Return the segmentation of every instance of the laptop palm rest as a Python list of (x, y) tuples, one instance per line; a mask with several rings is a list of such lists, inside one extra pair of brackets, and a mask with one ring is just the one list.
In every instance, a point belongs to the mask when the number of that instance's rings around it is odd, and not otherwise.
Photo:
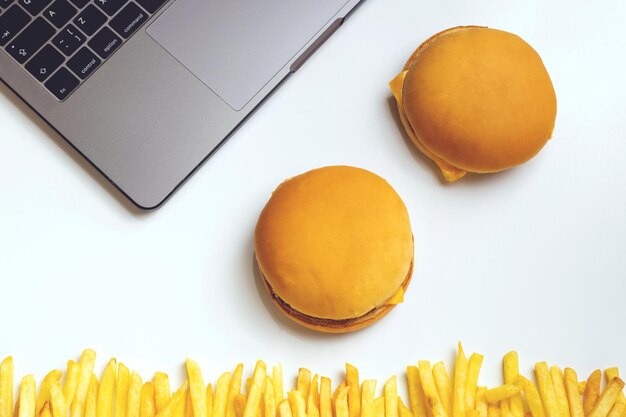
[(240, 110), (313, 38), (317, 35), (321, 28), (335, 16), (349, 0), (176, 0), (147, 30), (148, 34), (177, 60), (214, 92), (234, 110)]

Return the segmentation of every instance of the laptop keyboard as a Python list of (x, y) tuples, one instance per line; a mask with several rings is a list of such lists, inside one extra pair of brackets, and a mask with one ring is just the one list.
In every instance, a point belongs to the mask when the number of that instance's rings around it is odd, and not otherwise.
[(60, 101), (64, 100), (91, 75), (128, 39), (168, 0), (0, 0), (0, 46), (41, 84)]

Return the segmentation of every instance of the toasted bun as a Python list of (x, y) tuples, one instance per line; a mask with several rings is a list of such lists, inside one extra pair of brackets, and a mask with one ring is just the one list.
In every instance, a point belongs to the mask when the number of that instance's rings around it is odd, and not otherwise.
[(402, 120), (407, 132), (417, 147), (440, 166), (449, 180), (459, 179), (466, 171), (483, 173), (500, 171), (524, 163), (539, 152), (551, 136), (556, 116), (556, 97), (552, 83), (540, 57), (529, 44), (514, 34), (489, 28), (471, 26), (448, 29), (430, 38), (415, 51), (405, 66), (405, 71), (392, 84), (398, 103)]
[(368, 326), (388, 313), (397, 302), (411, 278), (413, 258), (413, 238), (407, 209), (393, 188), (382, 178), (366, 170), (342, 165), (317, 169), (287, 180), (276, 189), (259, 217), (254, 237), (255, 255), (265, 284), (280, 310), (293, 320), (313, 329), (330, 332), (346, 332)]

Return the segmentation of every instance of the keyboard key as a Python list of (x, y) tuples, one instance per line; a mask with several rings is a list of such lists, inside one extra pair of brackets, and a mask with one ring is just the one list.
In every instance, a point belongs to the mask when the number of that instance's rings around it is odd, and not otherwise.
[(19, 2), (30, 14), (34, 16), (38, 14), (49, 4), (49, 0), (19, 0)]
[(55, 46), (62, 52), (67, 56), (71, 56), (85, 41), (85, 36), (77, 29), (73, 25), (69, 24), (66, 28), (61, 31), (52, 41)]
[(77, 12), (76, 8), (71, 5), (67, 0), (56, 0), (52, 5), (45, 10), (44, 14), (47, 19), (55, 26), (59, 29), (63, 27)]
[(67, 70), (66, 68), (62, 67), (44, 84), (48, 90), (60, 100), (64, 99), (79, 85), (80, 81)]
[(147, 14), (134, 3), (130, 3), (115, 16), (108, 24), (121, 36), (126, 39), (130, 37), (148, 18)]
[(137, 0), (140, 6), (141, 6), (151, 14), (155, 13), (161, 6), (167, 2), (167, 0)]
[(51, 45), (46, 45), (42, 50), (35, 55), (26, 65), (26, 69), (39, 81), (42, 82), (46, 79), (64, 62), (65, 58)]
[(107, 15), (112, 16), (116, 13), (123, 7), (127, 0), (95, 0), (95, 4), (101, 8)]
[(37, 50), (47, 42), (55, 33), (55, 29), (40, 16), (24, 29), (7, 48), (7, 51), (20, 63), (24, 63), (37, 52)]
[(18, 6), (14, 5), (3, 13), (0, 17), (0, 46), (4, 46), (31, 20), (31, 17)]
[(101, 64), (101, 60), (92, 52), (87, 48), (83, 47), (67, 62), (67, 66), (77, 75), (84, 80)]
[(71, 0), (72, 3), (79, 9), (81, 9), (86, 6), (89, 2), (89, 0)]
[(0, 8), (7, 8), (12, 4), (14, 0), (0, 0)]
[(73, 22), (79, 29), (89, 36), (93, 35), (107, 20), (106, 16), (101, 12), (93, 5), (90, 5), (82, 11), (79, 16), (76, 17)]
[(88, 44), (102, 59), (106, 59), (122, 44), (122, 40), (112, 31), (108, 27), (104, 27), (90, 40)]

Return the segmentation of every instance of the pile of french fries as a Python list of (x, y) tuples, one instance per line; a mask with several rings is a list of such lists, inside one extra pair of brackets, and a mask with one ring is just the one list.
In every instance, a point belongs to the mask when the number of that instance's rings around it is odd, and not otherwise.
[(392, 376), (383, 386), (382, 395), (376, 397), (376, 380), (359, 381), (358, 369), (347, 363), (345, 380), (333, 389), (329, 378), (312, 375), (308, 369), (301, 368), (298, 373), (296, 387), (284, 394), (282, 365), (273, 367), (270, 374), (265, 363), (258, 361), (242, 392), (243, 365), (239, 364), (232, 372), (225, 372), (217, 380), (215, 386), (205, 384), (199, 365), (189, 358), (186, 362), (188, 380), (172, 394), (168, 375), (158, 371), (151, 381), (143, 382), (139, 374), (111, 358), (99, 380), (94, 373), (95, 351), (88, 349), (83, 352), (78, 362), (69, 360), (66, 372), (54, 369), (43, 378), (38, 391), (33, 374), (23, 378), (14, 404), (13, 358), (9, 357), (0, 363), (0, 417), (571, 417), (626, 417), (626, 402), (623, 392), (624, 383), (619, 377), (617, 368), (605, 369), (606, 384), (601, 391), (602, 372), (596, 369), (586, 381), (579, 381), (575, 371), (567, 367), (563, 372), (556, 366), (549, 367), (545, 361), (535, 364), (535, 383), (519, 374), (518, 355), (515, 351), (505, 354), (503, 364), (504, 384), (490, 389), (477, 383), (484, 356), (476, 353), (467, 358), (459, 342), (452, 379), (443, 362), (418, 361), (418, 366), (407, 366), (408, 407), (398, 394), (396, 375)]

